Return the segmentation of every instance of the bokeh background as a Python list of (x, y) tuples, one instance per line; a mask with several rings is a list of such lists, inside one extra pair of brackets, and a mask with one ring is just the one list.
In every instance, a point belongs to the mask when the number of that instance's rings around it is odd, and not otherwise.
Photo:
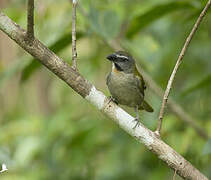
[[(89, 179), (104, 180), (129, 179), (152, 180), (167, 180), (172, 179), (174, 172), (143, 146), (138, 143), (115, 124), (78, 95), (63, 82), (36, 61), (5, 35), (0, 31), (0, 163), (5, 163), (10, 170), (0, 175), (2, 180), (43, 179), (80, 180)], [(190, 31), (196, 19), (206, 2), (205, 0), (114, 0), (81, 0), (77, 10), (77, 40), (78, 64), (81, 74), (108, 96), (109, 93), (105, 84), (105, 78), (109, 71), (111, 66), (105, 57), (114, 50), (106, 44), (112, 40), (118, 42), (136, 58), (138, 64), (164, 89), (176, 60), (186, 37)], [(211, 12), (210, 9), (194, 38), (179, 70), (171, 94), (173, 98), (194, 120), (206, 132), (211, 136)], [(35, 0), (35, 34), (41, 41), (71, 65), (71, 2), (67, 0), (56, 1), (52, 0)], [(167, 109), (162, 130), (162, 138), (166, 142), (207, 176), (211, 178), (211, 140), (203, 139), (190, 126), (174, 115), (171, 111)], [(22, 27), (26, 29), (26, 0), (0, 0), (0, 9)], [(144, 112), (140, 113), (143, 124), (154, 131), (161, 103), (161, 99), (148, 88), (146, 98), (153, 106), (155, 112), (151, 114)], [(133, 115), (135, 114), (130, 108), (122, 107)], [(181, 179), (178, 175), (175, 179)]]

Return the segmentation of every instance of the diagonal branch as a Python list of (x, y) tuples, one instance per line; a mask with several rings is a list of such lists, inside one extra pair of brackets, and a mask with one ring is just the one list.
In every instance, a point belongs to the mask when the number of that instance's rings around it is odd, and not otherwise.
[(34, 0), (28, 0), (27, 9), (27, 40), (31, 42), (33, 41), (34, 37)]
[(160, 159), (166, 163), (169, 167), (177, 171), (177, 174), (185, 179), (198, 180), (196, 179), (204, 180), (208, 180), (205, 176), (190, 163), (186, 160), (174, 150), (155, 135), (155, 133), (148, 129), (142, 124), (134, 130), (133, 128), (135, 124), (134, 118), (122, 109), (112, 102), (108, 103), (109, 101), (103, 93), (99, 91), (90, 83), (80, 75), (78, 71), (76, 71), (65, 62), (57, 56), (45, 46), (38, 40), (34, 38), (34, 43), (30, 46), (24, 39), (26, 35), (26, 31), (22, 29), (4, 14), (0, 12), (0, 29), (4, 32), (20, 46), (37, 59), (45, 66), (51, 71), (64, 81), (79, 94), (100, 110), (114, 121), (123, 129), (141, 143), (142, 143)]
[(76, 12), (77, 0), (72, 0), (72, 68), (76, 70), (77, 70), (77, 57), (76, 42)]
[(203, 18), (206, 14), (206, 13), (209, 8), (211, 4), (211, 0), (208, 0), (208, 1), (205, 7), (202, 11), (196, 22), (193, 27), (189, 35), (186, 40), (184, 45), (180, 53), (175, 66), (171, 75), (169, 79), (167, 87), (165, 91), (161, 107), (159, 117), (157, 128), (155, 132), (159, 137), (160, 135), (161, 128), (162, 126), (162, 122), (165, 110), (166, 102), (167, 104), (169, 94), (175, 77), (177, 71), (181, 63), (187, 49), (192, 39), (200, 24)]

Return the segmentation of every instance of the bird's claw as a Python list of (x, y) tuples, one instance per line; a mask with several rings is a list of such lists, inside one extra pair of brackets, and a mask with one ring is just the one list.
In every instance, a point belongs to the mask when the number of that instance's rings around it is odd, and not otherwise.
[(134, 120), (136, 123), (134, 127), (132, 128), (134, 129), (140, 125), (139, 120), (140, 119), (136, 118)]
[(108, 105), (111, 101), (118, 105), (118, 103), (116, 99), (111, 96), (107, 97), (109, 98), (108, 103)]

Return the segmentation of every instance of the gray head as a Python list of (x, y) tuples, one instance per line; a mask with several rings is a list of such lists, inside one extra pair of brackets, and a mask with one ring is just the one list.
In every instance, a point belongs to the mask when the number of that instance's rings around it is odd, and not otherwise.
[(126, 73), (133, 73), (135, 68), (135, 62), (133, 58), (129, 53), (122, 51), (118, 51), (114, 53), (107, 56), (107, 59), (113, 62), (115, 66), (118, 71), (122, 71)]

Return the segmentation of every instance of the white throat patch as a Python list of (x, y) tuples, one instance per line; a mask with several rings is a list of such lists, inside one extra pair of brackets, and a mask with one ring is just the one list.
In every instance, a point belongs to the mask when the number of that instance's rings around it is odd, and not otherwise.
[(112, 61), (112, 70), (116, 69), (115, 68), (115, 65)]

